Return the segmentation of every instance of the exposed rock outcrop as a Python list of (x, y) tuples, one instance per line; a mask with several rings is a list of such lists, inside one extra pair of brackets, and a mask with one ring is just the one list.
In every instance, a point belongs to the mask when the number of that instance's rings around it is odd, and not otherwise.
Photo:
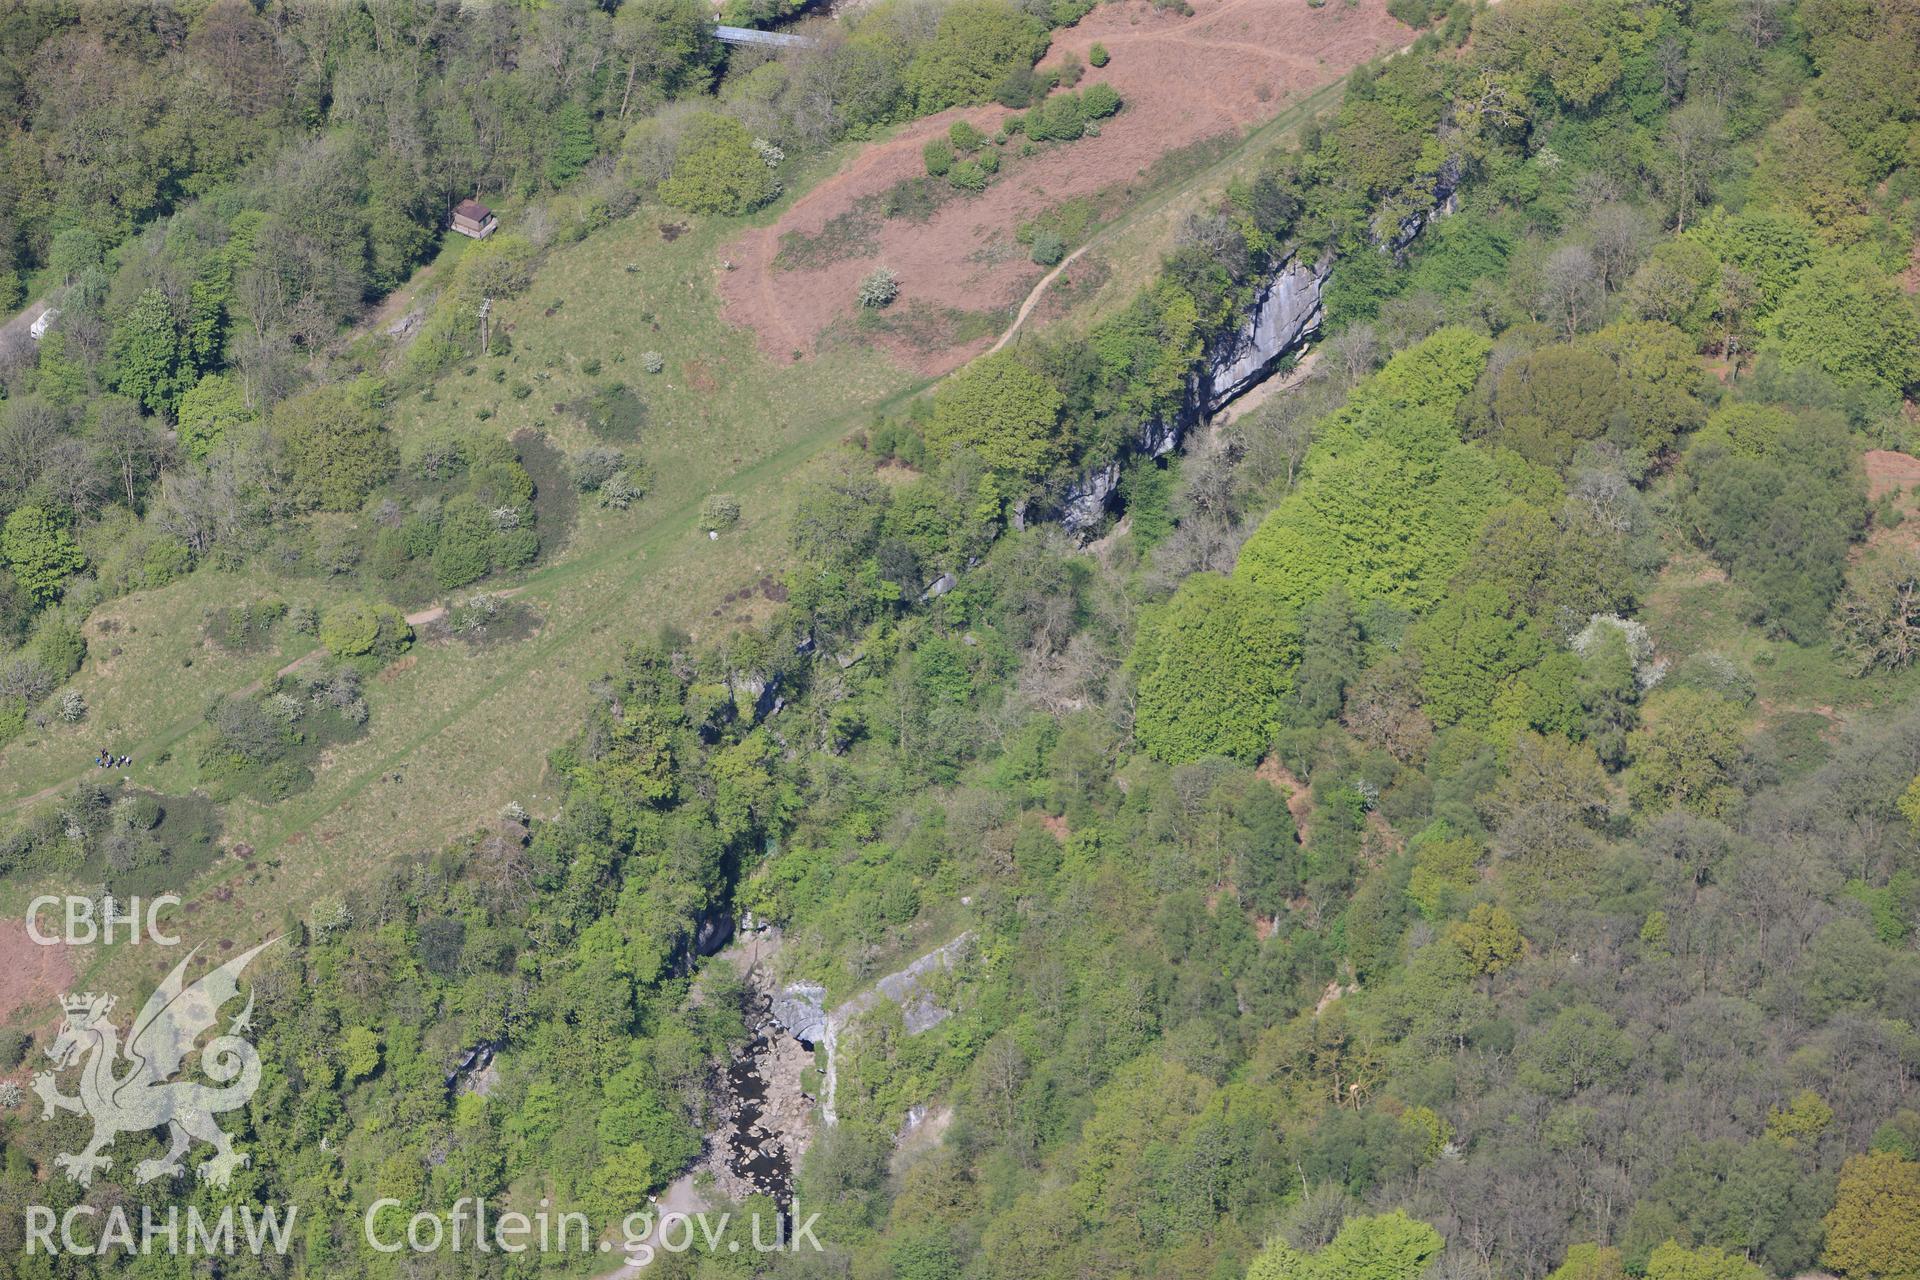
[(1375, 235), (1383, 249), (1398, 256), (1428, 225), (1453, 213), (1457, 206), (1457, 194), (1462, 175), (1462, 164), (1458, 155), (1451, 155), (1440, 167), (1435, 177), (1435, 184), (1431, 202), (1425, 208), (1400, 217), (1392, 235), (1385, 235), (1376, 224)]
[(1127, 457), (1160, 457), (1177, 448), (1185, 433), (1271, 374), (1283, 358), (1314, 337), (1324, 318), (1323, 292), (1335, 260), (1329, 254), (1307, 263), (1296, 253), (1287, 257), (1261, 285), (1242, 324), (1208, 351), (1204, 366), (1193, 378), (1183, 404), (1174, 416), (1144, 421), (1123, 455), (1074, 479), (1058, 501), (1058, 519), (1067, 532), (1088, 536), (1112, 508)]
[(769, 1195), (784, 1214), (791, 1206), (793, 1170), (812, 1139), (812, 1098), (799, 1086), (804, 1068), (812, 1063), (812, 1055), (795, 1040), (767, 1032), (759, 1033), (727, 1067), (716, 1129), (706, 1162), (721, 1193), (735, 1202), (754, 1194)]
[(1325, 317), (1323, 294), (1335, 260), (1329, 253), (1312, 262), (1302, 261), (1297, 253), (1288, 257), (1256, 294), (1250, 312), (1238, 330), (1208, 353), (1208, 368), (1196, 407), (1208, 416), (1269, 376), (1280, 360), (1316, 334)]
[(927, 981), (957, 964), (971, 945), (975, 934), (969, 931), (913, 961), (903, 969), (878, 979), (874, 985), (830, 1011), (825, 1007), (825, 989), (815, 984), (800, 982), (787, 984), (773, 1000), (769, 1009), (770, 1019), (804, 1044), (822, 1046), (825, 1056), (821, 1105), (822, 1119), (828, 1126), (838, 1122), (834, 1107), (837, 1079), (836, 1053), (839, 1033), (884, 998), (901, 1007), (904, 1030), (910, 1035), (922, 1033), (950, 1017), (952, 1011), (937, 1004)]
[[(1117, 459), (1077, 479), (1062, 497), (1060, 523), (1070, 532), (1081, 534), (1090, 531), (1102, 520), (1117, 492), (1122, 472), (1122, 461)], [(1193, 415), (1184, 410), (1173, 420), (1151, 419), (1140, 426), (1126, 456), (1160, 457), (1176, 448)]]
[[(1325, 318), (1324, 293), (1337, 261), (1330, 251), (1308, 259), (1297, 248), (1273, 269), (1255, 293), (1241, 325), (1207, 350), (1202, 368), (1194, 375), (1183, 405), (1170, 421), (1153, 420), (1140, 426), (1140, 436), (1123, 455), (1075, 478), (1054, 504), (1060, 524), (1070, 533), (1089, 537), (1113, 506), (1126, 459), (1135, 456), (1158, 457), (1176, 448), (1184, 434), (1272, 375), (1283, 359), (1307, 344), (1318, 332)], [(1454, 211), (1461, 173), (1458, 161), (1449, 159), (1436, 175), (1432, 203), (1375, 231), (1379, 250), (1397, 255), (1430, 224)]]
[(788, 984), (773, 1000), (769, 1011), (772, 1019), (797, 1039), (812, 1044), (822, 1039), (828, 1021), (824, 1003), (826, 993), (823, 986), (805, 983)]
[(715, 909), (700, 914), (695, 921), (694, 948), (702, 958), (715, 954), (732, 939), (734, 931), (733, 919), (730, 911), (723, 909)]
[(1121, 463), (1115, 460), (1081, 476), (1071, 483), (1062, 498), (1059, 521), (1067, 531), (1076, 535), (1088, 535), (1101, 521), (1110, 507), (1121, 477)]

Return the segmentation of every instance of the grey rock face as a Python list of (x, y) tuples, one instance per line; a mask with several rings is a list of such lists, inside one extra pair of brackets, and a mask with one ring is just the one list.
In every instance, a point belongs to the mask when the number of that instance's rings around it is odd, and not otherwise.
[(1457, 193), (1462, 174), (1461, 162), (1457, 156), (1450, 156), (1442, 165), (1436, 175), (1432, 201), (1429, 207), (1402, 217), (1391, 236), (1376, 235), (1382, 242), (1382, 247), (1400, 257), (1403, 251), (1427, 226), (1453, 213), (1457, 207)]
[[(1325, 317), (1323, 293), (1336, 261), (1329, 252), (1308, 263), (1297, 252), (1287, 257), (1261, 286), (1240, 326), (1208, 352), (1204, 369), (1192, 381), (1186, 403), (1172, 420), (1143, 423), (1131, 452), (1156, 458), (1176, 448), (1186, 430), (1199, 424), (1272, 374), (1283, 357), (1303, 346), (1317, 334)], [(1058, 520), (1068, 532), (1084, 537), (1097, 527), (1112, 506), (1125, 459), (1117, 459), (1074, 479), (1058, 503)], [(1437, 174), (1431, 207), (1406, 216), (1379, 237), (1381, 251), (1399, 254), (1428, 225), (1454, 211), (1461, 174), (1458, 160), (1449, 160)]]
[[(1067, 531), (1079, 535), (1087, 534), (1098, 525), (1110, 507), (1122, 474), (1121, 461), (1115, 460), (1076, 479), (1062, 496), (1059, 521)], [(1141, 424), (1132, 445), (1132, 453), (1152, 458), (1158, 458), (1174, 450), (1181, 440), (1188, 416), (1184, 411), (1181, 416), (1165, 421), (1156, 418)]]
[[(1307, 265), (1290, 255), (1256, 294), (1251, 310), (1239, 328), (1210, 352), (1205, 370), (1195, 378), (1183, 409), (1168, 419), (1153, 419), (1139, 425), (1129, 453), (1157, 459), (1177, 448), (1185, 432), (1264, 379), (1285, 355), (1301, 346), (1317, 332), (1324, 317), (1322, 294), (1333, 265), (1331, 255)], [(1096, 528), (1110, 509), (1122, 475), (1122, 460), (1115, 460), (1075, 478), (1060, 499), (1058, 521), (1069, 532), (1083, 537)]]
[(828, 1016), (824, 1007), (825, 989), (818, 985), (807, 983), (793, 983), (784, 988), (772, 1002), (770, 1012), (771, 1018), (796, 1038), (811, 1043), (820, 1040), (826, 1032)]
[(696, 917), (694, 945), (698, 954), (703, 957), (715, 954), (733, 937), (734, 925), (730, 912), (723, 910), (715, 910)]
[(1120, 480), (1122, 465), (1116, 460), (1081, 476), (1072, 482), (1062, 499), (1060, 523), (1070, 534), (1083, 535), (1094, 529), (1105, 516)]
[(936, 973), (951, 969), (971, 945), (974, 935), (969, 930), (950, 942), (919, 958), (904, 969), (879, 979), (875, 990), (902, 1007), (904, 1029), (911, 1035), (925, 1031), (945, 1020), (952, 1011), (939, 1006), (923, 980)]
[(1311, 264), (1289, 257), (1256, 295), (1252, 310), (1238, 330), (1211, 354), (1202, 408), (1210, 415), (1268, 376), (1278, 361), (1317, 332), (1324, 318), (1323, 290), (1334, 263), (1330, 254)]

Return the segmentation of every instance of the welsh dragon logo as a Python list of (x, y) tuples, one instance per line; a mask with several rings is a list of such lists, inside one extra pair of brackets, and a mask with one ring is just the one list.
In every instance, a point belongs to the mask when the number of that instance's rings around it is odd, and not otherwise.
[[(250, 1156), (233, 1148), (231, 1136), (215, 1122), (215, 1115), (243, 1107), (262, 1079), (259, 1055), (242, 1033), (249, 1030), (254, 998), (199, 1054), (200, 1070), (216, 1085), (174, 1080), (202, 1033), (217, 1024), (221, 1007), (239, 996), (238, 977), (250, 962), (277, 939), (271, 939), (186, 985), (184, 973), (199, 948), (190, 951), (153, 993), (130, 1026), (123, 1054), (119, 1031), (110, 1019), (114, 997), (90, 993), (64, 996), (65, 1023), (47, 1053), (57, 1066), (36, 1074), (32, 1087), (44, 1102), (43, 1118), (51, 1118), (57, 1108), (94, 1119), (93, 1137), (81, 1153), (56, 1155), (55, 1164), (82, 1187), (113, 1162), (103, 1153), (119, 1134), (167, 1127), (172, 1146), (162, 1159), (140, 1161), (133, 1173), (138, 1184), (183, 1173), (182, 1158), (195, 1140), (213, 1145), (216, 1154), (196, 1167), (199, 1178), (219, 1188), (227, 1187), (234, 1171), (249, 1164)], [(55, 1074), (80, 1062), (79, 1096), (59, 1094)]]

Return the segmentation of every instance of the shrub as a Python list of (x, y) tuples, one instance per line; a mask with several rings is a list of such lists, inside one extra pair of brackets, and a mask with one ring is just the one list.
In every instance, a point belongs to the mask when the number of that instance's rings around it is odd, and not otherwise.
[(984, 189), (988, 183), (990, 175), (983, 166), (974, 160), (966, 160), (955, 165), (949, 176), (949, 182), (957, 189), (976, 192)]
[(647, 374), (658, 375), (664, 371), (665, 362), (662, 354), (656, 351), (648, 351), (642, 354), (642, 365)]
[(363, 377), (354, 381), (311, 389), (281, 402), (271, 416), (272, 432), (285, 449), (301, 501), (325, 510), (356, 511), (366, 496), (395, 470), (399, 457), (384, 427), (385, 390), (379, 381)]
[(609, 477), (598, 489), (598, 499), (601, 505), (616, 510), (625, 510), (634, 502), (644, 496), (644, 489), (634, 471), (622, 470)]
[(321, 644), (335, 657), (346, 658), (362, 657), (389, 658), (403, 651), (412, 640), (412, 630), (398, 610), (387, 604), (348, 600), (327, 610), (320, 627)]
[(208, 374), (182, 397), (179, 408), (178, 437), (181, 446), (195, 459), (205, 458), (224, 439), (229, 429), (252, 420), (254, 414), (246, 405), (241, 384), (238, 379), (222, 374)]
[(915, 177), (898, 181), (883, 194), (881, 205), (882, 215), (887, 218), (898, 218), (915, 222), (923, 222), (931, 218), (942, 202), (942, 193), (928, 177)]
[(9, 514), (0, 535), (0, 550), (19, 585), (37, 602), (46, 603), (58, 598), (64, 589), (66, 579), (85, 566), (85, 558), (61, 522), (44, 507), (31, 505), (20, 507)]
[(18, 1067), (25, 1057), (31, 1042), (27, 1034), (16, 1028), (0, 1028), (0, 1070), (12, 1070)]
[(30, 651), (39, 664), (50, 673), (56, 681), (68, 678), (79, 670), (86, 652), (86, 640), (75, 619), (63, 611), (43, 614), (35, 628), (30, 644)]
[(85, 697), (79, 690), (69, 689), (63, 693), (60, 699), (59, 708), (62, 719), (69, 724), (78, 723), (84, 719), (88, 709)]
[(932, 176), (945, 176), (952, 169), (955, 159), (955, 151), (946, 139), (935, 138), (930, 140), (924, 145), (922, 153), (927, 173)]
[(1090, 86), (1078, 96), (1086, 117), (1090, 119), (1104, 119), (1117, 113), (1123, 102), (1116, 89), (1105, 81)]
[(1920, 567), (1910, 555), (1871, 556), (1846, 570), (1844, 590), (1835, 602), (1830, 621), (1835, 650), (1852, 662), (1857, 675), (1875, 670), (1900, 671), (1911, 665), (1920, 649)]
[(192, 567), (191, 553), (185, 543), (176, 538), (161, 538), (150, 544), (141, 556), (141, 574), (147, 587), (163, 586), (184, 576)]
[(592, 434), (603, 439), (624, 442), (637, 440), (648, 418), (648, 406), (625, 383), (613, 383), (595, 392), (579, 407), (584, 424)]
[(1019, 66), (1010, 71), (997, 83), (992, 95), (993, 99), (1001, 105), (1014, 109), (1024, 108), (1031, 104), (1040, 87), (1040, 79), (1030, 66)]
[(149, 831), (159, 826), (166, 814), (158, 796), (143, 792), (135, 795), (120, 808), (120, 817), (125, 826), (132, 830)]
[(471, 495), (461, 494), (447, 502), (440, 524), (440, 535), (432, 557), (432, 566), (436, 583), (444, 590), (466, 585), (486, 575), (491, 565), (490, 543), (494, 532), (488, 512)]
[(626, 467), (626, 457), (620, 450), (596, 445), (573, 456), (572, 463), (576, 488), (584, 492), (592, 492), (600, 489)]
[(495, 570), (505, 570), (526, 567), (537, 558), (539, 550), (539, 539), (536, 532), (529, 528), (517, 528), (494, 534), (489, 550), (491, 567)]
[(1042, 230), (1034, 236), (1031, 251), (1032, 261), (1040, 265), (1050, 267), (1057, 265), (1065, 256), (1065, 243), (1059, 235), (1051, 231)]
[(0, 695), (0, 745), (10, 741), (24, 730), (27, 722), (28, 707), (25, 702), (7, 695)]
[(954, 150), (964, 154), (971, 154), (987, 142), (987, 136), (970, 123), (964, 120), (953, 122), (949, 130), (948, 138)]
[(936, 397), (924, 431), (927, 442), (940, 456), (967, 448), (994, 471), (1031, 480), (1043, 475), (1059, 457), (1060, 445), (1055, 432), (1065, 400), (1052, 383), (1007, 351), (977, 359), (952, 376)]
[(740, 503), (734, 495), (726, 493), (712, 494), (702, 502), (700, 517), (702, 527), (714, 531), (730, 528), (739, 521), (741, 510)]
[(1086, 130), (1087, 113), (1081, 94), (1062, 94), (1047, 99), (1030, 113), (1027, 128), (1028, 137), (1037, 141), (1053, 140), (1070, 141), (1080, 138)]
[(1104, 43), (1096, 42), (1089, 48), (1088, 61), (1094, 68), (1103, 68), (1110, 62), (1110, 54)]
[(35, 703), (48, 694), (56, 683), (56, 678), (46, 667), (32, 657), (16, 655), (0, 662), (0, 700), (25, 704)]
[(861, 306), (872, 309), (884, 308), (892, 303), (899, 294), (898, 276), (888, 267), (882, 266), (877, 268), (861, 282), (858, 292), (858, 299)]

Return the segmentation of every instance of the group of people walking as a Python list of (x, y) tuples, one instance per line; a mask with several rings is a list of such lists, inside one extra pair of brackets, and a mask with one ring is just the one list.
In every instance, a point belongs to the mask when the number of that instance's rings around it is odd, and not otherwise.
[(132, 762), (132, 757), (128, 755), (116, 755), (102, 748), (97, 755), (95, 763), (98, 768), (120, 768), (130, 766)]

